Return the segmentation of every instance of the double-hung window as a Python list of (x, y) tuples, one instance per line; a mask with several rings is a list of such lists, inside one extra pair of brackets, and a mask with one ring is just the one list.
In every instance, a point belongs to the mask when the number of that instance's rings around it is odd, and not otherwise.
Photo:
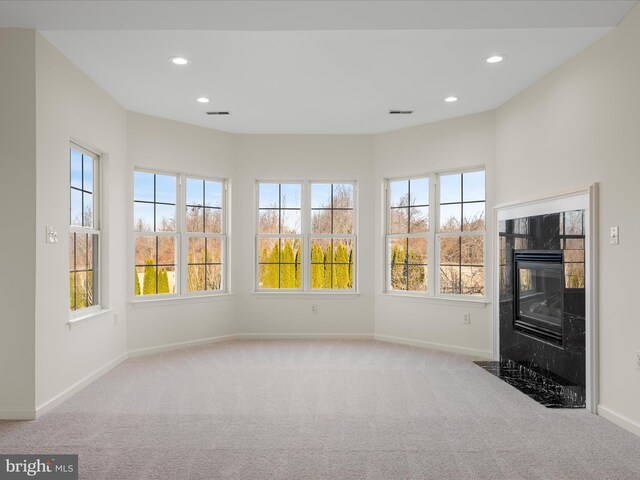
[(484, 296), (485, 288), (485, 263), (484, 259), (485, 225), (485, 175), (483, 170), (472, 170), (454, 173), (434, 173), (430, 175), (399, 179), (389, 179), (386, 183), (386, 293), (409, 293), (427, 296), (445, 297)]
[(183, 296), (226, 292), (225, 270), (226, 232), (226, 184), (224, 180), (215, 180), (181, 174), (172, 174), (139, 170), (134, 173), (134, 232), (135, 254), (134, 296)]
[(355, 267), (356, 237), (355, 186), (354, 182), (312, 182), (307, 181), (283, 183), (257, 182), (257, 201), (258, 205), (256, 249), (256, 290), (261, 291), (275, 291), (282, 290), (314, 292), (355, 291), (356, 276)]
[(99, 288), (100, 280), (100, 241), (98, 189), (99, 181), (99, 156), (76, 145), (71, 143), (70, 150), (70, 217), (69, 240), (69, 278), (70, 286), (69, 307), (72, 312), (100, 306), (100, 292)]

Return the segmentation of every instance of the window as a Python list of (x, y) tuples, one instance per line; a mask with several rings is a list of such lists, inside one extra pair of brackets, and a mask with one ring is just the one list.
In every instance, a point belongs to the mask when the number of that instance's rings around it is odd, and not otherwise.
[(222, 278), (224, 234), (223, 227), (223, 196), (224, 186), (223, 182), (187, 177), (186, 182), (186, 207), (185, 238), (187, 242), (187, 292), (219, 291), (223, 289)]
[(224, 181), (207, 179), (176, 174), (136, 171), (134, 175), (134, 232), (135, 254), (134, 296), (174, 296), (194, 294), (219, 293), (226, 290), (223, 271), (226, 245), (225, 208), (226, 185)]
[(99, 163), (98, 156), (72, 143), (70, 147), (70, 218), (69, 241), (69, 278), (70, 286), (69, 307), (72, 312), (98, 306), (100, 302), (99, 287), (99, 240), (100, 236), (98, 200), (98, 181)]
[(311, 289), (326, 290), (346, 290), (353, 289), (353, 262), (355, 238), (354, 233), (354, 199), (353, 184), (331, 184), (311, 183), (311, 218), (310, 259), (311, 272), (310, 283)]
[(387, 234), (387, 245), (389, 264), (389, 288), (393, 291), (415, 291), (426, 292), (428, 283), (429, 204), (429, 177), (388, 181), (389, 202)]
[[(434, 174), (427, 176), (388, 180), (386, 184), (387, 208), (386, 222), (387, 282), (386, 291), (392, 293), (408, 293), (441, 296), (484, 296), (485, 180), (483, 171), (469, 171), (460, 173)], [(430, 214), (434, 214), (437, 220), (431, 221)]]
[(439, 248), (439, 293), (444, 294), (484, 296), (484, 250), (485, 228), (485, 175), (483, 171), (439, 175), (439, 227), (437, 236)]
[(351, 182), (331, 183), (307, 182), (283, 183), (257, 182), (258, 207), (257, 244), (257, 289), (266, 291), (287, 289), (293, 291), (355, 291), (355, 184)]

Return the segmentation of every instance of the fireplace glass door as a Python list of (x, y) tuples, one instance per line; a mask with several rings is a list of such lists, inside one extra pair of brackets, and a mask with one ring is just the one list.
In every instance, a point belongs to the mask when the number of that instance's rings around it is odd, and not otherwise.
[(514, 328), (528, 334), (556, 343), (562, 343), (563, 299), (564, 292), (563, 287), (562, 252), (550, 251), (516, 251), (515, 256), (515, 317)]

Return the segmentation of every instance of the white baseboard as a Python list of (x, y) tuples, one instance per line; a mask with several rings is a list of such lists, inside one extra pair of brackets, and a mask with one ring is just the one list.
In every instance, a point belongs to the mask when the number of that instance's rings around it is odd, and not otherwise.
[(448, 352), (461, 354), (476, 357), (483, 359), (490, 360), (492, 356), (492, 352), (488, 350), (483, 350), (447, 344), (438, 343), (393, 336), (375, 334), (373, 337), (377, 340), (382, 341), (418, 347)]
[(166, 351), (189, 347), (203, 345), (240, 338), (238, 335), (230, 334), (232, 335), (226, 335), (186, 341), (139, 349), (129, 351), (128, 356), (129, 358), (149, 355)]
[(236, 335), (237, 338), (248, 340), (281, 340), (288, 339), (295, 340), (322, 339), (340, 340), (341, 339), (373, 339), (373, 334), (345, 333), (341, 334), (331, 333), (314, 333), (302, 334), (272, 333), (274, 334), (266, 333), (246, 333)]
[(127, 359), (128, 357), (126, 352), (91, 373), (50, 399), (44, 402), (39, 406), (36, 409), (35, 413), (37, 418), (54, 408), (108, 372)]
[(36, 409), (10, 408), (0, 408), (0, 420), (36, 420)]
[(609, 421), (634, 434), (640, 436), (640, 423), (610, 409), (600, 404), (599, 404), (597, 408), (597, 413), (604, 418)]

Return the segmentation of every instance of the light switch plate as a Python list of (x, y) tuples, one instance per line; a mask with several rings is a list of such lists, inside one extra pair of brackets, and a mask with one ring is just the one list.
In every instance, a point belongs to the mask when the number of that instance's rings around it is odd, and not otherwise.
[(58, 233), (55, 227), (51, 226), (47, 226), (46, 229), (46, 243), (58, 243)]
[(619, 243), (619, 228), (620, 227), (616, 226), (610, 228), (610, 244), (613, 245), (618, 245)]

